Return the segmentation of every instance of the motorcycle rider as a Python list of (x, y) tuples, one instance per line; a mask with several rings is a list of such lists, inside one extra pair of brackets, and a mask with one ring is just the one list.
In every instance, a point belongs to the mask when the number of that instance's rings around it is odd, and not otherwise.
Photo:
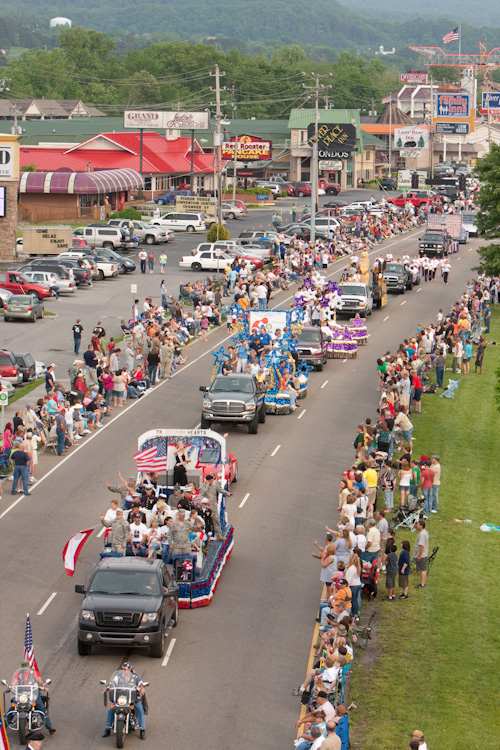
[[(9, 687), (38, 684), (40, 688), (45, 690), (48, 696), (49, 691), (40, 675), (37, 676), (35, 670), (31, 668), (28, 660), (22, 660), (20, 669), (18, 671), (14, 676), (13, 681)], [(39, 693), (36, 702), (36, 710), (40, 711), (45, 717), (45, 724), (51, 736), (56, 732), (56, 728), (53, 726), (42, 699), (40, 692)]]
[[(145, 694), (145, 689), (142, 679), (134, 673), (131, 662), (124, 662), (119, 673), (115, 674), (112, 680), (111, 685), (118, 687), (137, 687), (139, 695), (134, 705), (134, 710), (140, 731), (140, 739), (143, 740), (146, 738), (145, 717), (144, 709), (141, 696)], [(110, 707), (107, 716), (105, 730), (102, 736), (105, 737), (109, 736), (112, 728), (115, 709)]]

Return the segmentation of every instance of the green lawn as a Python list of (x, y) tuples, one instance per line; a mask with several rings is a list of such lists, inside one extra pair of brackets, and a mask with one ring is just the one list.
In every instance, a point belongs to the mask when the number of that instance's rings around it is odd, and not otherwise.
[[(498, 735), (500, 712), (498, 705), (500, 636), (499, 632), (500, 598), (498, 563), (500, 556), (500, 531), (485, 533), (480, 530), (481, 523), (500, 524), (500, 507), (495, 469), (500, 447), (499, 420), (495, 402), (495, 370), (500, 364), (500, 347), (490, 346), (485, 353), (483, 375), (455, 376), (461, 379), (453, 401), (434, 395), (422, 396), (422, 415), (411, 415), (415, 425), (414, 455), (440, 454), (442, 469), (439, 514), (429, 518), (430, 547), (440, 547), (425, 590), (415, 589), (418, 574), (412, 573), (408, 601), (384, 602), (385, 580), (381, 578), (377, 604), (377, 633), (367, 652), (368, 659), (372, 648), (373, 662), (354, 669), (352, 697), (359, 709), (351, 714), (353, 750), (407, 750), (409, 732), (417, 728), (423, 731), (430, 748), (453, 750), (465, 748), (491, 748), (500, 746)], [(500, 335), (500, 310), (494, 308), (492, 333), (485, 338), (491, 341)], [(415, 534), (397, 531), (398, 554), (402, 539), (409, 539), (413, 548)], [(455, 519), (472, 519), (472, 524), (456, 523)]]

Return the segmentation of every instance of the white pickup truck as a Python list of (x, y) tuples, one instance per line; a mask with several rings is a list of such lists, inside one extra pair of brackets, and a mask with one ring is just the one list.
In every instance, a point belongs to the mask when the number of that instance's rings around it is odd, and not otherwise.
[(368, 286), (363, 283), (347, 282), (338, 286), (341, 292), (339, 305), (337, 309), (337, 314), (358, 314), (362, 317), (366, 317), (372, 314), (373, 306), (373, 300), (371, 292)]
[[(121, 271), (120, 265), (105, 259), (97, 257), (93, 258), (93, 260), (97, 268), (97, 278), (101, 279), (115, 277), (119, 275)], [(85, 257), (88, 253), (77, 249), (76, 249), (60, 254), (58, 257), (62, 259), (67, 258), (72, 259)]]

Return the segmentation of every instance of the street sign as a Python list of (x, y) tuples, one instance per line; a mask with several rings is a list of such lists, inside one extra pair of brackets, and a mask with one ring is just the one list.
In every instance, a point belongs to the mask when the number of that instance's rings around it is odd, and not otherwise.
[(176, 198), (176, 211), (186, 212), (203, 213), (208, 216), (216, 216), (216, 202), (215, 198), (192, 196), (182, 196)]
[(265, 193), (257, 193), (256, 195), (257, 201), (269, 201), (271, 198), (271, 194)]
[(400, 152), (400, 156), (403, 158), (418, 158), (422, 156), (422, 151), (418, 149), (401, 149)]
[(329, 171), (341, 171), (343, 167), (343, 162), (339, 160), (320, 160), (318, 164), (320, 170)]
[(131, 294), (137, 294), (137, 284), (131, 284)]
[(444, 134), (467, 135), (469, 132), (469, 123), (463, 123), (435, 122), (435, 132), (439, 134)]
[(5, 391), (0, 391), (0, 406), (4, 407), (9, 405), (8, 404), (8, 393)]
[(220, 249), (215, 249), (215, 255), (218, 259), (221, 256), (222, 252), (222, 250)]
[(488, 110), (500, 109), (500, 92), (482, 92), (482, 109)]
[(468, 119), (470, 115), (470, 95), (465, 93), (442, 93), (436, 95), (436, 117), (443, 117), (461, 119)]

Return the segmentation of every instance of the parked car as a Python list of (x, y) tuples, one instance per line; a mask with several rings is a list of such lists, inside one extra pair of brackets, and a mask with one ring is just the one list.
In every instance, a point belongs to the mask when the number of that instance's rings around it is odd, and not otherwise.
[(395, 190), (397, 187), (397, 179), (393, 177), (383, 177), (379, 182), (379, 187), (382, 189), (391, 190)]
[(238, 246), (234, 245), (230, 245), (225, 252), (231, 256), (240, 258), (251, 263), (253, 267), (258, 269), (263, 268), (264, 262), (261, 256), (253, 253), (245, 248)]
[(223, 202), (223, 204), (228, 206), (233, 206), (233, 205), (240, 209), (246, 213), (248, 213), (248, 210), (245, 203), (242, 201), (238, 199), (232, 200), (233, 199), (228, 199)]
[(28, 381), (36, 378), (36, 365), (35, 361), (30, 353), (16, 353), (15, 355), (16, 361), (19, 367), (23, 377), (23, 382), (28, 382)]
[(38, 318), (44, 318), (44, 307), (42, 303), (35, 294), (21, 294), (19, 295), (13, 295), (9, 300), (4, 310), (4, 321), (8, 322), (15, 319), (31, 320), (34, 324)]
[(34, 282), (44, 283), (50, 286), (58, 286), (58, 294), (66, 295), (67, 294), (74, 294), (77, 288), (76, 281), (72, 280), (68, 277), (63, 278), (58, 274), (51, 270), (49, 271), (37, 268), (23, 270), (24, 276)]
[(254, 184), (255, 188), (268, 188), (273, 194), (277, 196), (281, 196), (281, 185), (264, 180), (256, 180)]
[(318, 183), (318, 187), (323, 190), (324, 190), (327, 195), (338, 195), (341, 190), (340, 184), (332, 182), (325, 178), (319, 178)]
[(79, 259), (72, 260), (70, 259), (62, 259), (62, 260), (47, 258), (35, 258), (30, 261), (26, 268), (32, 270), (43, 270), (56, 273), (60, 276), (69, 277), (69, 268), (72, 269), (75, 281), (78, 287), (88, 284), (91, 280), (91, 268), (86, 266), (83, 262), (79, 262)]
[(15, 388), (13, 384), (8, 380), (0, 377), (0, 391), (6, 392), (9, 398), (15, 394)]
[(159, 226), (178, 231), (197, 232), (205, 231), (207, 228), (206, 218), (204, 214), (198, 213), (176, 212), (169, 212), (158, 218), (154, 218), (151, 223), (156, 226)]
[[(107, 258), (100, 254), (100, 250), (98, 250), (95, 255), (92, 255), (92, 261), (96, 264), (98, 277), (101, 279), (115, 277), (119, 275), (121, 267), (118, 262)], [(83, 257), (84, 251), (80, 249), (73, 249), (65, 253), (61, 253), (58, 257), (58, 259)]]
[(0, 288), (6, 289), (16, 295), (31, 294), (37, 295), (41, 300), (53, 296), (53, 293), (49, 286), (42, 284), (32, 282), (21, 273), (17, 271), (0, 271)]
[[(138, 238), (140, 242), (150, 245), (167, 242), (175, 236), (174, 234), (161, 227), (137, 220), (132, 220), (134, 231), (133, 236)], [(122, 219), (110, 219), (107, 225), (118, 227), (122, 229), (129, 229), (130, 220)]]
[[(237, 239), (240, 245), (255, 244), (261, 240), (269, 240), (272, 242), (277, 234), (274, 230), (268, 231), (257, 230), (257, 231), (248, 230), (248, 231), (242, 231)], [(291, 238), (288, 234), (284, 233), (281, 228), (279, 232), (284, 234), (284, 244), (286, 245), (290, 244)]]
[(214, 270), (223, 271), (227, 264), (233, 262), (233, 257), (226, 252), (218, 251), (208, 250), (198, 253), (195, 252), (191, 255), (182, 257), (179, 263), (179, 267), (184, 268), (189, 268), (194, 271), (207, 270)]
[(0, 308), (4, 308), (4, 307), (8, 300), (12, 295), (13, 293), (9, 291), (6, 289), (0, 289)]
[(102, 247), (109, 249), (122, 250), (137, 248), (137, 243), (130, 240), (121, 228), (97, 224), (92, 224), (86, 227), (81, 227), (74, 230), (73, 236), (83, 238), (88, 246), (97, 248)]
[[(242, 246), (238, 241), (232, 240), (228, 240), (226, 241), (220, 241), (212, 243), (207, 242), (201, 243), (195, 248), (194, 253), (197, 253), (209, 250), (218, 250), (231, 254), (232, 251), (252, 261), (261, 261), (263, 256), (269, 251), (265, 248), (260, 249), (260, 252), (253, 252), (247, 248), (249, 246)], [(261, 265), (255, 263), (256, 267), (261, 267)]]
[(293, 188), (295, 196), (302, 197), (307, 196), (311, 196), (311, 184), (307, 182), (292, 182), (291, 184)]
[(246, 217), (248, 213), (247, 209), (243, 210), (238, 206), (224, 202), (222, 204), (222, 208), (224, 212), (225, 218), (232, 220), (234, 219)]
[(13, 352), (7, 349), (0, 349), (0, 378), (3, 380), (8, 382), (12, 385), (18, 385), (22, 382), (23, 377), (15, 356)]
[(190, 190), (175, 190), (159, 195), (154, 198), (154, 202), (159, 205), (175, 205), (177, 197), (185, 197), (191, 195)]

